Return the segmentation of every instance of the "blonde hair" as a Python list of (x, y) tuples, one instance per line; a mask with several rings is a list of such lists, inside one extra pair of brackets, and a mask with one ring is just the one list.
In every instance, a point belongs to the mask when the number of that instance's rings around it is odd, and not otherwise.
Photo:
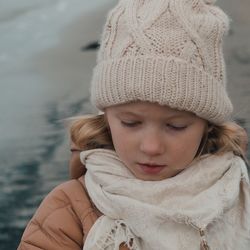
[(218, 154), (216, 155), (222, 154), (226, 152), (232, 151), (236, 155), (242, 157), (246, 162), (247, 160), (245, 155), (247, 150), (247, 142), (248, 140), (246, 131), (235, 122), (227, 122), (220, 125), (216, 125), (208, 124), (207, 128), (204, 134), (199, 150), (198, 150), (200, 155), (209, 154)]
[(71, 141), (75, 144), (76, 147), (82, 150), (88, 150), (98, 148), (112, 148), (113, 150), (113, 145), (111, 135), (105, 118), (104, 115), (96, 115), (91, 116), (85, 116), (79, 117), (73, 120), (70, 127), (70, 137)]
[[(247, 142), (247, 135), (244, 129), (242, 128), (234, 122), (228, 122), (221, 125), (216, 125), (208, 124), (207, 128), (202, 139), (200, 146), (197, 153), (196, 157), (206, 154), (220, 154), (231, 151), (236, 155), (240, 156), (246, 160), (245, 155), (246, 148)], [(97, 148), (108, 148), (112, 149), (114, 148), (109, 128), (106, 119), (104, 115), (98, 115), (96, 116), (84, 116), (79, 118), (72, 122), (70, 129), (70, 136), (72, 141), (79, 149), (83, 150), (87, 150)]]

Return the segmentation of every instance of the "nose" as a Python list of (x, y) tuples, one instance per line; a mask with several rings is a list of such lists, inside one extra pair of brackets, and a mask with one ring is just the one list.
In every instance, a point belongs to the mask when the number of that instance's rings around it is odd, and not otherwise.
[(165, 148), (162, 136), (158, 133), (155, 131), (149, 131), (143, 135), (140, 144), (140, 149), (141, 151), (149, 156), (155, 156), (163, 154), (165, 150)]

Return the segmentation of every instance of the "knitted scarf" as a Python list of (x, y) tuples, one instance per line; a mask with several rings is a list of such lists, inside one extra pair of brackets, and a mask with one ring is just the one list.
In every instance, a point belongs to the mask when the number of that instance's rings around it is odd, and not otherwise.
[[(173, 250), (188, 249), (210, 249), (208, 243), (211, 249), (233, 249), (234, 241), (241, 240), (234, 237), (247, 237), (242, 241), (249, 243), (250, 233), (249, 229), (250, 221), (250, 193), (248, 175), (244, 161), (230, 152), (220, 156), (210, 155), (204, 156), (174, 177), (159, 181), (145, 181), (137, 179), (123, 164), (114, 151), (105, 149), (95, 149), (81, 152), (80, 156), (87, 169), (85, 181), (89, 195), (95, 205), (103, 214), (92, 227), (88, 235), (83, 248), (85, 250), (118, 250), (120, 245), (124, 242), (130, 250), (150, 250), (169, 249)], [(222, 221), (224, 217), (228, 218), (221, 232), (216, 232), (209, 243), (206, 234), (210, 225)], [(220, 246), (216, 239), (218, 233), (226, 234), (229, 247)], [(211, 247), (211, 240), (215, 243), (216, 248)], [(250, 249), (241, 247), (237, 249)], [(237, 232), (242, 234), (237, 236)]]

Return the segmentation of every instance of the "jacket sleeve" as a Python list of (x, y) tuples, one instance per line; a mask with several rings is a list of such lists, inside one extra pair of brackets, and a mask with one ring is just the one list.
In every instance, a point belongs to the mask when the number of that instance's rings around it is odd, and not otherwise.
[[(36, 250), (40, 249), (47, 250), (55, 250), (59, 249), (70, 250), (79, 250), (83, 248), (83, 238), (84, 238), (81, 220), (73, 208), (72, 203), (72, 199), (69, 195), (72, 183), (78, 182), (73, 180), (60, 185), (50, 192), (45, 198), (24, 231), (18, 250)], [(73, 202), (82, 202), (82, 200), (75, 199)], [(72, 196), (76, 196), (74, 193)]]

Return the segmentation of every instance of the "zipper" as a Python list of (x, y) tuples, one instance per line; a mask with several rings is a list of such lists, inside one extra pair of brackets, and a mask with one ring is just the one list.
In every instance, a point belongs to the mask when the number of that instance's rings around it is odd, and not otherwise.
[(203, 250), (210, 250), (210, 248), (207, 242), (205, 235), (205, 230), (199, 228), (200, 237), (201, 237), (200, 249)]
[(211, 249), (208, 244), (205, 233), (205, 228), (203, 229), (199, 227), (192, 223), (189, 224), (198, 231), (199, 231), (200, 237), (200, 250), (211, 250)]

